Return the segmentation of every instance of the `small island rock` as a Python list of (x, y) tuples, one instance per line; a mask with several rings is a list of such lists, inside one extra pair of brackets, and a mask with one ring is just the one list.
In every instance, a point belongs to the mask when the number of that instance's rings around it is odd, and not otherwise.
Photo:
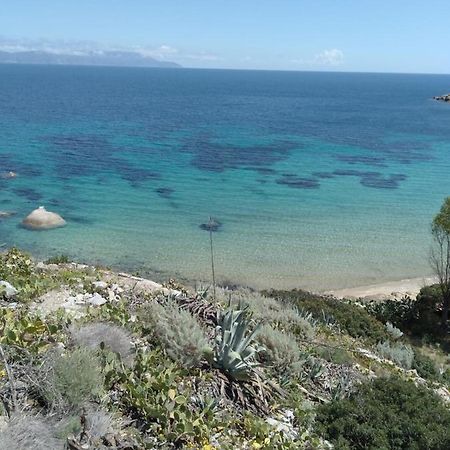
[(46, 210), (45, 207), (41, 206), (30, 213), (22, 222), (23, 226), (29, 229), (34, 230), (42, 230), (55, 228), (65, 226), (66, 222), (59, 214), (52, 212)]
[(448, 94), (447, 94), (439, 96), (435, 96), (432, 98), (438, 101), (450, 102), (450, 93)]

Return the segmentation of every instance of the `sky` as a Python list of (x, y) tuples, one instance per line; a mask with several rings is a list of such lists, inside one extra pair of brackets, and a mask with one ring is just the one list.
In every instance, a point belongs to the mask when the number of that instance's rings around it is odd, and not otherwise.
[(177, 62), (186, 67), (286, 70), (329, 70), (375, 72), (450, 73), (450, 0), (165, 0), (0, 0), (0, 50), (46, 50), (56, 52), (83, 52), (113, 50), (132, 50), (158, 59)]

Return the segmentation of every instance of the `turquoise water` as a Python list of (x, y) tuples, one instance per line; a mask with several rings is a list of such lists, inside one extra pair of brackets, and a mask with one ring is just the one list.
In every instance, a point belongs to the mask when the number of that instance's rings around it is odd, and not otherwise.
[[(432, 101), (431, 96), (450, 91), (450, 76), (266, 72), (25, 66), (0, 66), (0, 173), (12, 170), (19, 175), (13, 179), (0, 179), (0, 210), (17, 212), (14, 216), (0, 220), (0, 243), (20, 246), (43, 258), (64, 252), (77, 259), (148, 273), (155, 278), (209, 279), (209, 234), (199, 227), (212, 215), (223, 224), (214, 237), (219, 280), (259, 287), (295, 287), (329, 289), (428, 275), (429, 224), (445, 196), (450, 195), (450, 106)], [(65, 228), (35, 233), (20, 227), (20, 220), (39, 204), (59, 213), (69, 222)]]

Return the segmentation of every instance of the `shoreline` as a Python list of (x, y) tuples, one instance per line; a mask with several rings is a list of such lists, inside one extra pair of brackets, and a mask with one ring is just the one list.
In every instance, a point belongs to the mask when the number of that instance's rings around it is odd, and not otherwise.
[(388, 299), (399, 299), (404, 296), (416, 297), (422, 287), (437, 283), (438, 281), (436, 276), (429, 276), (427, 277), (421, 277), (404, 279), (396, 281), (387, 282), (342, 289), (330, 290), (321, 292), (322, 295), (330, 295), (336, 298), (341, 299), (345, 298), (356, 299), (360, 298), (365, 299), (381, 300)]

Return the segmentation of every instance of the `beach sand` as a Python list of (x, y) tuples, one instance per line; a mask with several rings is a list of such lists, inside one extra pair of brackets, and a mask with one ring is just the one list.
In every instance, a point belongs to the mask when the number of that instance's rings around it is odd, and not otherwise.
[(337, 298), (361, 298), (378, 300), (389, 299), (398, 299), (406, 295), (413, 297), (417, 295), (422, 287), (436, 283), (438, 279), (435, 277), (418, 277), (420, 278), (402, 279), (404, 280), (383, 283), (363, 286), (352, 288), (342, 289), (323, 292), (322, 294), (331, 295)]

